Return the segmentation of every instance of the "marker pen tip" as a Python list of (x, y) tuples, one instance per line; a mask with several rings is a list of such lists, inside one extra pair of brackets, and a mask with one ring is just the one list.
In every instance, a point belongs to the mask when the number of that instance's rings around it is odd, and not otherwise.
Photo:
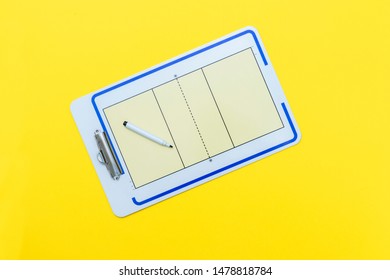
[(127, 121), (124, 121), (123, 124), (125, 127), (127, 123)]
[(173, 148), (173, 146), (171, 145), (168, 147)]

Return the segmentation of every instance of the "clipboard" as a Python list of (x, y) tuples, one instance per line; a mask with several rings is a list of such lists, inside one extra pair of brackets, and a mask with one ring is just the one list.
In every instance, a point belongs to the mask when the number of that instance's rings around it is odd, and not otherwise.
[(113, 211), (119, 217), (125, 216), (173, 196), (293, 145), (299, 142), (301, 135), (270, 61), (256, 29), (247, 27), (107, 87), (75, 100), (71, 105), (71, 111)]

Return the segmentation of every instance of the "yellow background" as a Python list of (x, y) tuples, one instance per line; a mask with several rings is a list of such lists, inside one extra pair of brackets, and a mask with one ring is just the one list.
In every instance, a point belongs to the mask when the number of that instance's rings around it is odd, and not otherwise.
[[(47, 1), (0, 1), (0, 91), (1, 95), (0, 124), (0, 259), (315, 259), (390, 259), (390, 144), (389, 140), (390, 102), (389, 70), (390, 66), (390, 9), (388, 1), (276, 1)], [(69, 107), (72, 100), (248, 25), (256, 27), (259, 31), (303, 135), (302, 140), (298, 145), (123, 219), (115, 217), (112, 213), (71, 115)]]

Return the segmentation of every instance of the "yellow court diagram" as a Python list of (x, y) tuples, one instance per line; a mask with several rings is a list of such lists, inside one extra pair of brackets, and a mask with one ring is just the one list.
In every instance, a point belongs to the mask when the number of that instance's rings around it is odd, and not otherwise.
[[(108, 107), (103, 110), (135, 187), (137, 188), (205, 160), (211, 160), (215, 156), (279, 129), (284, 126), (269, 92), (252, 50), (249, 48), (180, 77), (176, 77), (170, 81)], [(174, 148), (168, 148), (157, 144), (123, 127), (123, 121), (128, 121), (148, 132), (172, 144)]]

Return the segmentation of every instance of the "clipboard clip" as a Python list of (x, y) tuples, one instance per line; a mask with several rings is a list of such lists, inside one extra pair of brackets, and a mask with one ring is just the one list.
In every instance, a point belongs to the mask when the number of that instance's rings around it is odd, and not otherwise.
[(113, 151), (113, 150), (112, 146), (107, 137), (106, 133), (104, 131), (102, 132), (98, 130), (96, 130), (94, 134), (97, 144), (99, 151), (98, 155), (97, 153), (97, 158), (99, 162), (105, 165), (106, 165), (107, 169), (114, 180), (119, 180), (120, 177), (123, 172), (122, 168), (119, 164), (118, 160)]

